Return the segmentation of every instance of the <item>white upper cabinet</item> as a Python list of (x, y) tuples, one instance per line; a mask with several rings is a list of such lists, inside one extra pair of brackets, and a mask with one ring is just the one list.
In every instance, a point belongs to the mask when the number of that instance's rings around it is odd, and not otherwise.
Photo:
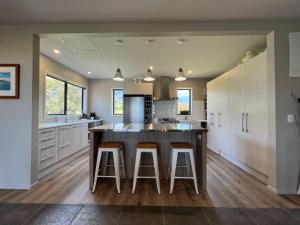
[(153, 83), (141, 83), (139, 84), (131, 82), (125, 82), (123, 87), (124, 91), (124, 94), (140, 94), (149, 95), (153, 95)]
[(300, 32), (296, 32), (298, 33), (290, 33), (289, 36), (289, 60), (290, 64), (289, 75), (291, 77), (300, 77)]

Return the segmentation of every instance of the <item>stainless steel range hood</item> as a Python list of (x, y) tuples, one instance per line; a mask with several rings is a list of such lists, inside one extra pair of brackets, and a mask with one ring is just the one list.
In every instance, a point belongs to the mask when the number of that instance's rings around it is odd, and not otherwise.
[(176, 100), (179, 98), (170, 96), (170, 81), (171, 81), (170, 77), (166, 76), (161, 76), (160, 78), (155, 80), (153, 89), (154, 93), (154, 100), (157, 101), (167, 101)]

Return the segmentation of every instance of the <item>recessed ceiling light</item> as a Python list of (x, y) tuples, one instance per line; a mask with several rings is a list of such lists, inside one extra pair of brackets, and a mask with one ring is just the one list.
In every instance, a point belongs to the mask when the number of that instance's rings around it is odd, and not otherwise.
[(52, 51), (56, 54), (60, 54), (60, 50), (56, 49), (55, 49)]
[(153, 70), (154, 67), (153, 66), (149, 66), (149, 69), (152, 70)]
[(177, 41), (177, 45), (183, 45), (184, 44), (186, 40), (184, 39), (180, 39)]
[(192, 74), (192, 70), (188, 70), (188, 74)]
[(86, 73), (91, 74), (93, 73), (89, 71)]

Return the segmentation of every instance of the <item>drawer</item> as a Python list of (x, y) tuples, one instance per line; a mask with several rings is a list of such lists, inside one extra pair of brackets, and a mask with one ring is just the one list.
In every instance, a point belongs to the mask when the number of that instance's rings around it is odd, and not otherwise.
[(57, 142), (55, 141), (51, 141), (53, 142), (48, 142), (44, 144), (40, 144), (39, 146), (38, 155), (38, 166), (39, 170), (41, 170), (57, 162), (58, 158), (58, 153)]
[(55, 128), (51, 128), (47, 129), (43, 129), (39, 131), (39, 141), (40, 143), (43, 142), (55, 139), (57, 136), (57, 129)]

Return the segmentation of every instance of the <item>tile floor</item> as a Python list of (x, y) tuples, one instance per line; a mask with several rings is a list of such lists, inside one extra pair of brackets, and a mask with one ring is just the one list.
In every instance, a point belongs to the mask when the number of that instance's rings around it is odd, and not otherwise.
[(137, 206), (112, 206), (90, 205), (47, 204), (22, 204), (0, 203), (0, 225), (79, 225), (228, 225), (300, 225), (300, 209), (290, 209), (268, 208), (263, 209), (251, 208), (228, 208), (182, 207)]

